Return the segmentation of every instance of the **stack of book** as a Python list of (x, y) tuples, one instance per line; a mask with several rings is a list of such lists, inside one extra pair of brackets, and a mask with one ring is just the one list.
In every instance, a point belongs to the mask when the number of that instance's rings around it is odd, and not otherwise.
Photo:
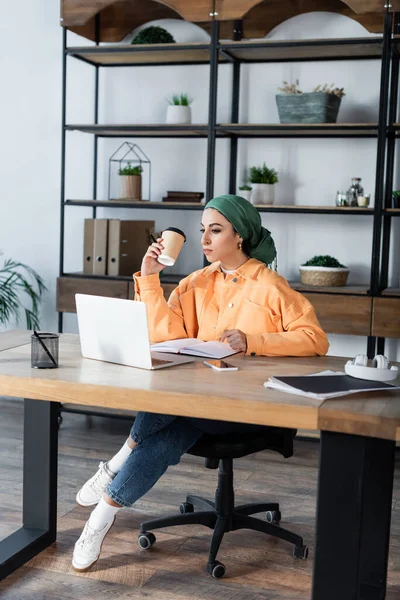
[(163, 197), (163, 202), (175, 202), (182, 203), (187, 202), (189, 203), (202, 202), (205, 193), (199, 192), (172, 191), (168, 191), (167, 196)]

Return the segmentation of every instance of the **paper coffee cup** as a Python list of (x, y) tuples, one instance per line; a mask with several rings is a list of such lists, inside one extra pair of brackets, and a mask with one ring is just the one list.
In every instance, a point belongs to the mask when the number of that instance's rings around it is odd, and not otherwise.
[(186, 239), (184, 232), (179, 229), (173, 227), (169, 227), (162, 232), (161, 236), (163, 240), (162, 243), (164, 249), (161, 255), (158, 256), (158, 262), (166, 266), (173, 266)]

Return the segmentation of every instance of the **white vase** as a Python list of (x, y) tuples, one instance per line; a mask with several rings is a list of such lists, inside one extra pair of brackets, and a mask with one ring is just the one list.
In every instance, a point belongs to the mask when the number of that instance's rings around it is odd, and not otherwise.
[(238, 190), (237, 195), (242, 197), (247, 200), (250, 201), (251, 197), (252, 190)]
[(270, 205), (274, 204), (275, 198), (275, 184), (253, 183), (252, 186), (251, 202), (255, 205), (259, 204)]
[(167, 124), (191, 124), (191, 106), (174, 105), (170, 105), (167, 109)]

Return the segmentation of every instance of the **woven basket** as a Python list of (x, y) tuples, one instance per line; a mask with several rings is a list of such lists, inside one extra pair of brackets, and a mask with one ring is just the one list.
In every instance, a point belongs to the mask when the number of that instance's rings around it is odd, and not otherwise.
[(329, 287), (346, 285), (349, 273), (349, 268), (331, 268), (325, 267), (303, 266), (299, 266), (300, 274), (300, 282), (306, 285), (317, 286), (325, 286)]

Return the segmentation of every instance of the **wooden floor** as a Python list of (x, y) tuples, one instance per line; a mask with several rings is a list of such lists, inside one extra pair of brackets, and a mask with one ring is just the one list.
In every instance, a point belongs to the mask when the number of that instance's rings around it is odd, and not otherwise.
[[(91, 510), (75, 506), (74, 499), (77, 489), (97, 468), (99, 460), (106, 459), (122, 445), (129, 430), (127, 421), (65, 414), (60, 433), (59, 486), (59, 526), (57, 543), (0, 583), (1, 600), (91, 600), (95, 599), (208, 600), (305, 600), (310, 599), (318, 451), (318, 442), (295, 440), (295, 456), (286, 460), (272, 453), (261, 453), (235, 462), (235, 486), (237, 504), (256, 500), (280, 500), (283, 517), (282, 525), (302, 534), (310, 549), (310, 557), (306, 562), (292, 559), (292, 547), (288, 544), (251, 531), (231, 532), (225, 536), (218, 557), (228, 568), (223, 580), (212, 579), (205, 571), (211, 531), (200, 526), (170, 528), (157, 532), (157, 543), (150, 551), (141, 551), (137, 545), (137, 534), (140, 522), (146, 518), (176, 511), (187, 491), (213, 497), (217, 471), (204, 469), (202, 459), (185, 455), (180, 465), (170, 469), (154, 489), (133, 508), (122, 510), (105, 541), (100, 559), (90, 572), (78, 576), (71, 567), (72, 549)], [(22, 478), (22, 402), (0, 398), (0, 539), (20, 526)], [(392, 531), (387, 600), (400, 600), (400, 455), (398, 451), (393, 501)], [(341, 518), (334, 513), (331, 518)]]

